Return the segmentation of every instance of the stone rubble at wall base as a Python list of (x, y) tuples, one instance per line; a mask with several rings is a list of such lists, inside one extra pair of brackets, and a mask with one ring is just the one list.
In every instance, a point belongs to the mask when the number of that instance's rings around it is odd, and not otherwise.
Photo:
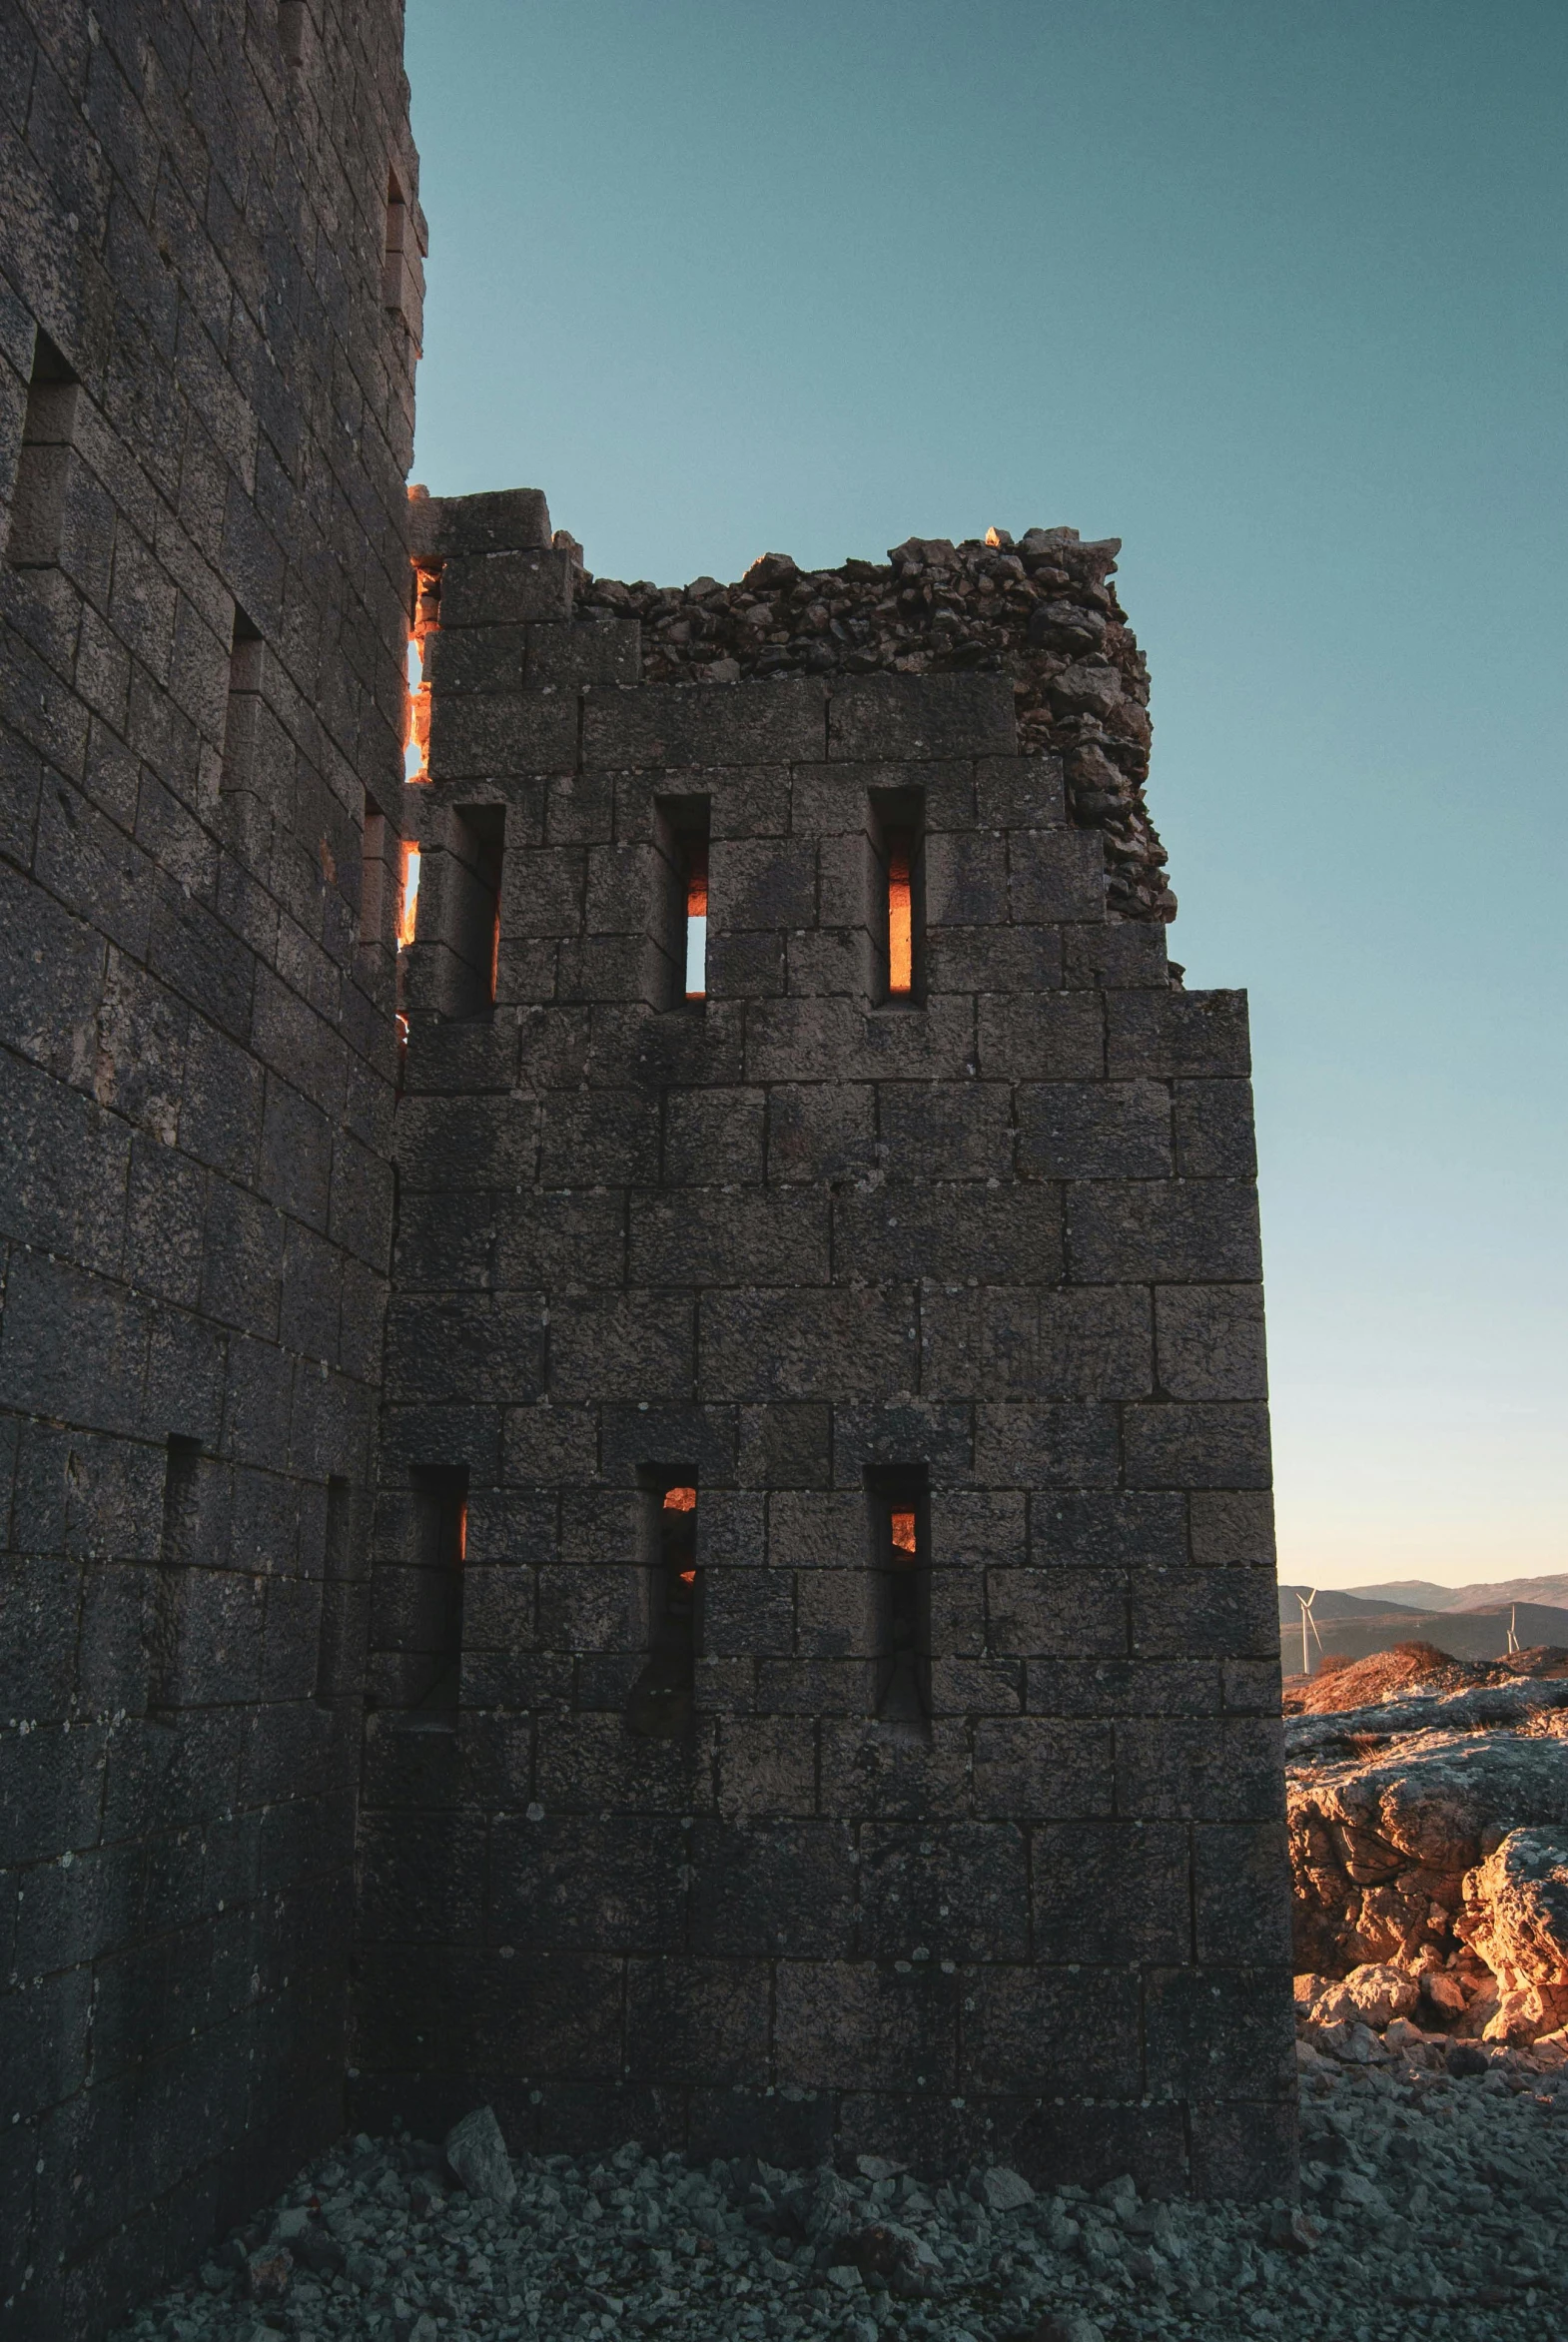
[(1253, 2336), (1288, 2342), (1536, 2342), (1568, 2308), (1559, 2244), (1568, 2205), (1568, 2076), (1528, 2056), (1473, 2048), (1453, 2055), (1400, 2025), (1345, 2050), (1302, 2043), (1304, 2198), (1243, 2207), (1142, 2198), (1130, 2179), (1038, 2195), (1004, 2166), (978, 2165), (949, 2183), (927, 2183), (868, 2156), (852, 2172), (783, 2172), (749, 2157), (697, 2166), (629, 2144), (596, 2164), (558, 2156), (520, 2159), (510, 2206), (457, 2189), (439, 2148), (406, 2137), (346, 2142), (169, 2296), (138, 2313), (118, 2342), (270, 2342), (273, 2334), (386, 2342), (558, 2342), (655, 2334), (674, 2342), (782, 2342), (820, 2334), (846, 2342), (1249, 2342)]

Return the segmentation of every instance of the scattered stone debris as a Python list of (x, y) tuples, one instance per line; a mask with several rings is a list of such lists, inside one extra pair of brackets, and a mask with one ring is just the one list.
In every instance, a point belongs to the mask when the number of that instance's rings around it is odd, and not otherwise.
[[(1039, 2196), (1018, 2173), (993, 2165), (936, 2185), (876, 2156), (850, 2171), (787, 2172), (749, 2158), (698, 2166), (627, 2143), (601, 2163), (548, 2155), (507, 2166), (513, 2194), (501, 2201), (493, 2114), (466, 2117), (442, 2148), (399, 2136), (346, 2142), (172, 2293), (136, 2313), (120, 2342), (567, 2342), (656, 2334), (670, 2342), (782, 2342), (828, 2334), (848, 2342), (1133, 2342), (1141, 2336), (1211, 2342), (1261, 2335), (1296, 2342), (1522, 2342), (1557, 2332), (1568, 2305), (1568, 2275), (1557, 2252), (1568, 2205), (1568, 2060), (1544, 2044), (1526, 2052), (1431, 2036), (1404, 2016), (1337, 2015), (1322, 2023), (1300, 2012), (1302, 2201), (1246, 2206), (1142, 2200), (1131, 2178)], [(452, 2169), (478, 2133), (484, 2144), (470, 2194)]]
[(836, 569), (803, 572), (789, 555), (768, 552), (733, 586), (703, 575), (682, 589), (581, 576), (575, 598), (577, 616), (640, 620), (644, 681), (725, 682), (784, 674), (1006, 672), (1012, 674), (1021, 745), (1027, 753), (1061, 754), (1071, 818), (1104, 834), (1110, 910), (1125, 919), (1168, 923), (1177, 907), (1164, 875), (1167, 857), (1144, 802), (1152, 736), (1147, 665), (1110, 581), (1121, 539), (1084, 542), (1072, 527), (1032, 528), (1018, 539), (994, 527), (984, 540), (909, 539), (890, 550), (887, 565), (852, 559)]

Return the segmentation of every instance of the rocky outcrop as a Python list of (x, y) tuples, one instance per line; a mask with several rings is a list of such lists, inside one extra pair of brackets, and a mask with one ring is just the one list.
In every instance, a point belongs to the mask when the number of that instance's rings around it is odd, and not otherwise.
[(735, 586), (704, 575), (682, 588), (612, 581), (582, 572), (575, 599), (577, 616), (640, 619), (644, 681), (720, 683), (782, 674), (1010, 672), (1023, 748), (1061, 756), (1071, 819), (1104, 835), (1110, 909), (1124, 919), (1165, 924), (1177, 908), (1164, 875), (1167, 857), (1144, 802), (1152, 735), (1147, 664), (1110, 583), (1121, 540), (1082, 541), (1072, 528), (1030, 529), (1019, 539), (993, 528), (984, 540), (910, 539), (890, 551), (886, 565), (851, 559), (837, 568), (804, 572), (788, 554), (766, 553)]
[(1407, 1640), (1353, 1662), (1324, 1656), (1315, 1674), (1285, 1677), (1282, 1708), (1286, 1715), (1345, 1711), (1417, 1692), (1424, 1696), (1513, 1683), (1524, 1678), (1568, 1678), (1568, 1648), (1543, 1644), (1492, 1659), (1461, 1659), (1425, 1640)]
[(1524, 1681), (1433, 1696), (1418, 1694), (1344, 1712), (1286, 1719), (1287, 1785), (1297, 1991), (1316, 2021), (1382, 2023), (1415, 2012), (1423, 2024), (1504, 2041), (1529, 2041), (1558, 2030), (1568, 2013), (1568, 1683)]
[(1464, 1881), (1464, 1904), (1454, 1930), (1498, 1979), (1499, 1995), (1487, 2029), (1494, 2037), (1529, 2040), (1568, 2024), (1568, 1831), (1520, 1828), (1510, 1833)]

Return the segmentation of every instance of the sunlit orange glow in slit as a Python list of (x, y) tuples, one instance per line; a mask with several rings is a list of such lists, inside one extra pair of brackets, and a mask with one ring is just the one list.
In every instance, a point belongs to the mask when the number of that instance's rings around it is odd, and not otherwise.
[(430, 686), (425, 673), (427, 639), (438, 629), (440, 569), (415, 566), (413, 616), (408, 635), (406, 662), (406, 718), (404, 744), (404, 780), (421, 783), (428, 780), (428, 751), (430, 708)]
[(913, 1509), (894, 1509), (891, 1514), (891, 1541), (895, 1555), (906, 1555), (913, 1559), (917, 1553), (916, 1516)]
[[(696, 1490), (692, 1487), (674, 1487), (667, 1490), (663, 1498), (663, 1509), (674, 1512), (693, 1512), (696, 1504)], [(678, 1576), (681, 1583), (688, 1586), (694, 1585), (696, 1572), (694, 1567), (680, 1570)]]
[(908, 995), (912, 989), (912, 909), (909, 841), (900, 835), (890, 840), (888, 863), (888, 925), (889, 989), (891, 996)]
[(411, 946), (415, 938), (417, 894), (419, 885), (420, 853), (417, 846), (404, 842), (401, 848), (397, 924), (397, 946), (400, 951)]
[(695, 840), (687, 847), (686, 868), (685, 918), (686, 924), (685, 989), (688, 1000), (705, 998), (705, 960), (708, 901), (708, 849), (705, 841)]
[(465, 1564), (468, 1515), (467, 1501), (464, 1497), (459, 1504), (457, 1523), (456, 1552), (456, 1564), (460, 1567)]

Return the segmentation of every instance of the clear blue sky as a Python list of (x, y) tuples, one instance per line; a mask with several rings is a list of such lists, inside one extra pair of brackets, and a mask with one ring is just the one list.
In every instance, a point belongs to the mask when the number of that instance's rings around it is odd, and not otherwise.
[(903, 537), (1066, 523), (1126, 540), (1119, 586), (1154, 670), (1154, 803), (1182, 905), (1172, 943), (1192, 984), (1246, 985), (1253, 1003), (1282, 1571), (1327, 1585), (1411, 1573), (1448, 1581), (1568, 1567), (1564, 738), (1565, 114), (1568, 14), (1560, 2), (1128, 0), (1116, 8), (1021, 0), (409, 0), (408, 66), (432, 239), (415, 473), (437, 493), (536, 483), (599, 573), (679, 582), (781, 548), (808, 565), (881, 554)]

